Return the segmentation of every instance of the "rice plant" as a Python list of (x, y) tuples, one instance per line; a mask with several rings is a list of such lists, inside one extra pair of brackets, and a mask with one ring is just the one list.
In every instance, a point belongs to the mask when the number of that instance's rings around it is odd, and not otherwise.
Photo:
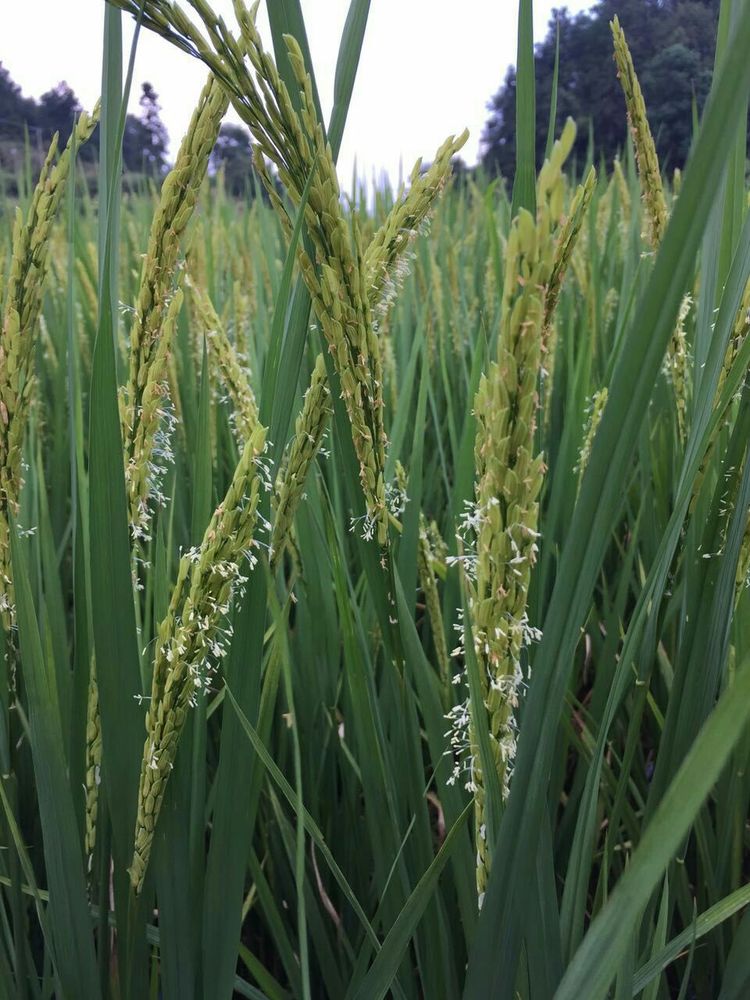
[[(53, 144), (35, 188), (3, 208), (0, 368), (0, 996), (27, 998), (478, 998), (744, 997), (750, 994), (749, 921), (750, 442), (750, 237), (744, 169), (750, 14), (744, 4), (722, 3), (714, 84), (683, 175), (670, 184), (659, 163), (634, 60), (616, 18), (611, 33), (632, 138), (615, 164), (571, 163), (575, 125), (552, 118), (548, 158), (535, 170), (530, 1), (520, 3), (518, 184), (451, 172), (465, 135), (426, 152), (401, 189), (341, 193), (336, 168), (370, 3), (352, 0), (339, 54), (332, 117), (323, 121), (299, 2), (268, 4), (274, 52), (266, 51), (252, 10), (236, 0), (230, 25), (204, 1), (119, 0), (106, 11), (98, 196), (90, 196), (75, 160), (101, 112), (82, 116), (65, 151)], [(133, 59), (122, 73), (122, 12), (205, 66), (208, 79), (171, 171), (153, 190), (122, 192), (118, 156)], [(253, 134), (258, 195), (239, 205), (207, 167), (222, 118), (230, 104)]]

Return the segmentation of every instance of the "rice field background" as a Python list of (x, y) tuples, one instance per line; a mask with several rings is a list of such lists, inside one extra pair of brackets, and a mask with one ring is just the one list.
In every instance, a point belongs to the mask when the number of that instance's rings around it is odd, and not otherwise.
[[(20, 177), (20, 199), (2, 202), (0, 366), (0, 996), (24, 998), (469, 998), (737, 998), (750, 997), (749, 847), (750, 753), (750, 436), (750, 232), (745, 163), (750, 12), (740, 0), (722, 2), (714, 79), (685, 171), (666, 177), (658, 161), (627, 40), (613, 21), (613, 55), (630, 113), (631, 139), (615, 164), (573, 162), (574, 123), (558, 121), (553, 103), (544, 167), (535, 170), (531, 2), (520, 2), (517, 167), (514, 185), (450, 170), (464, 136), (427, 151), (404, 188), (341, 196), (334, 171), (370, 4), (352, 0), (339, 54), (334, 112), (323, 131), (299, 3), (269, 4), (274, 52), (263, 51), (251, 11), (237, 0), (237, 24), (225, 25), (202, 0), (181, 9), (164, 0), (120, 0), (106, 11), (102, 106), (81, 118), (66, 150), (52, 149), (40, 177)], [(121, 192), (118, 155), (133, 53), (121, 52), (121, 9), (207, 65), (207, 83), (173, 168), (160, 188)], [(206, 169), (229, 102), (252, 132), (262, 195), (240, 205)], [(90, 196), (75, 157), (100, 119), (99, 196)]]

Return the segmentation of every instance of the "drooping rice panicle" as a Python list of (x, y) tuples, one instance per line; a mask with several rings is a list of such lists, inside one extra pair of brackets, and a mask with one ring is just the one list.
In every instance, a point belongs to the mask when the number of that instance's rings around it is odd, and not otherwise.
[(279, 478), (276, 489), (277, 497), (271, 540), (271, 564), (274, 568), (281, 558), (291, 535), (294, 517), (302, 496), (309, 469), (320, 449), (331, 410), (330, 391), (328, 386), (324, 356), (319, 354), (313, 370), (310, 384), (305, 394), (303, 407), (296, 421), (295, 434), (292, 440), (288, 458)]
[(384, 465), (385, 435), (382, 419), (382, 381), (379, 357), (367, 297), (362, 294), (361, 256), (342, 212), (338, 182), (332, 157), (315, 114), (311, 85), (299, 48), (291, 37), (287, 39), (290, 60), (302, 92), (302, 106), (299, 116), (270, 56), (263, 50), (253, 15), (239, 2), (235, 8), (253, 74), (230, 42), (211, 35), (240, 85), (232, 103), (254, 136), (256, 168), (282, 221), (287, 213), (261, 159), (264, 155), (276, 166), (279, 177), (296, 205), (300, 203), (308, 177), (312, 175), (305, 213), (309, 235), (315, 249), (315, 265), (301, 249), (301, 267), (319, 320), (340, 377), (358, 459), (368, 521), (384, 545), (388, 528), (385, 501)]
[(544, 396), (545, 414), (548, 418), (553, 386), (556, 348), (556, 332), (554, 316), (566, 272), (571, 263), (591, 202), (596, 185), (596, 172), (591, 166), (582, 185), (579, 185), (573, 198), (563, 226), (556, 243), (552, 271), (546, 291), (542, 332), (543, 376), (545, 383), (545, 392)]
[(451, 136), (438, 150), (430, 167), (422, 173), (420, 159), (415, 165), (410, 176), (409, 192), (399, 198), (383, 224), (371, 240), (364, 255), (365, 278), (371, 306), (380, 311), (385, 311), (402, 281), (408, 265), (408, 250), (418, 233), (422, 231), (437, 200), (451, 175), (451, 160), (463, 145), (467, 137), (467, 133), (455, 139)]
[(215, 381), (220, 381), (225, 387), (232, 404), (231, 416), (235, 432), (243, 445), (251, 437), (258, 425), (258, 409), (246, 370), (240, 362), (237, 352), (227, 336), (224, 326), (215, 309), (209, 295), (188, 278), (186, 282), (189, 288), (193, 311), (206, 337), (210, 367), (215, 374)]
[(131, 882), (136, 892), (141, 890), (150, 855), (154, 832), (188, 710), (198, 696), (205, 694), (217, 662), (223, 654), (226, 631), (226, 617), (233, 591), (244, 583), (243, 562), (253, 566), (257, 507), (264, 471), (258, 460), (265, 447), (265, 429), (259, 426), (246, 444), (224, 500), (214, 513), (199, 547), (182, 555), (167, 615), (158, 627), (151, 694), (146, 721), (147, 734), (141, 768), (133, 858), (130, 869)]
[[(365, 535), (375, 534), (381, 547), (386, 542), (388, 518), (384, 472), (386, 440), (382, 417), (383, 403), (383, 380), (381, 350), (375, 333), (371, 304), (371, 290), (366, 273), (357, 218), (353, 216), (351, 226), (347, 226), (342, 211), (335, 168), (320, 125), (315, 118), (311, 86), (299, 48), (293, 39), (288, 39), (290, 60), (302, 93), (301, 121), (307, 135), (311, 137), (314, 158), (310, 166), (316, 181), (311, 186), (305, 212), (320, 269), (320, 278), (304, 248), (299, 253), (302, 272), (341, 381), (342, 393), (351, 423), (353, 441), (360, 465), (360, 479), (366, 503)], [(429, 184), (417, 190), (414, 197), (420, 212), (426, 213), (436, 193), (445, 159), (444, 153)], [(464, 143), (465, 136), (452, 143), (455, 149)]]
[(197, 198), (228, 102), (225, 92), (215, 78), (210, 77), (203, 90), (172, 169), (165, 179), (151, 227), (148, 246), (130, 334), (130, 363), (123, 410), (123, 439), (130, 525), (135, 539), (147, 535), (151, 506), (159, 503), (163, 455), (154, 455), (162, 437), (162, 451), (169, 457), (168, 430), (169, 408), (167, 365), (177, 318), (180, 280), (179, 258), (181, 243), (195, 208)]
[(583, 183), (579, 185), (573, 198), (564, 223), (556, 242), (552, 270), (546, 291), (544, 309), (544, 326), (545, 336), (551, 325), (554, 312), (558, 302), (563, 280), (568, 267), (590, 205), (596, 185), (596, 170), (591, 166)]
[(6, 631), (12, 626), (15, 605), (9, 552), (9, 516), (16, 515), (22, 482), (22, 455), (28, 415), (34, 382), (32, 364), (35, 338), (49, 266), (49, 249), (52, 225), (57, 215), (70, 171), (73, 148), (81, 146), (91, 137), (98, 122), (99, 110), (98, 104), (92, 114), (82, 113), (66, 147), (55, 162), (58, 146), (57, 133), (53, 138), (25, 217), (20, 208), (16, 209), (12, 240), (12, 256), (5, 294), (0, 335), (0, 622)]

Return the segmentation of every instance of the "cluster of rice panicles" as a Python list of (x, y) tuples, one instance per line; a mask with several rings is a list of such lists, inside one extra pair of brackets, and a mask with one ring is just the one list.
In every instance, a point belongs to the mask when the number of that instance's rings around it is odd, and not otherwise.
[[(211, 76), (204, 87), (173, 167), (164, 181), (152, 225), (130, 336), (129, 378), (121, 404), (126, 487), (131, 531), (135, 541), (147, 541), (152, 505), (162, 503), (161, 483), (173, 458), (171, 439), (176, 420), (169, 391), (171, 350), (183, 298), (179, 261), (180, 243), (193, 214), (210, 155), (228, 104), (221, 87)], [(95, 666), (92, 660), (87, 709), (86, 776), (86, 819), (85, 844), (87, 856), (92, 855), (96, 836), (101, 739), (98, 694)], [(134, 586), (139, 587), (138, 575), (134, 570)]]
[(14, 621), (15, 600), (10, 562), (9, 537), (10, 516), (16, 516), (22, 483), (22, 459), (24, 440), (34, 383), (33, 362), (35, 338), (49, 266), (49, 249), (52, 225), (57, 215), (70, 171), (73, 150), (91, 138), (98, 121), (99, 111), (98, 104), (92, 114), (81, 115), (66, 147), (57, 159), (58, 135), (53, 137), (25, 218), (20, 208), (16, 209), (12, 240), (10, 270), (5, 291), (0, 338), (0, 625), (9, 633)]
[[(372, 314), (372, 302), (382, 297), (377, 285), (384, 285), (419, 222), (441, 185), (440, 176), (453, 153), (465, 142), (465, 135), (442, 146), (433, 172), (422, 184), (415, 178), (411, 205), (399, 225), (396, 219), (383, 235), (381, 249), (372, 254), (366, 266), (356, 212), (350, 220), (344, 215), (333, 156), (316, 113), (311, 84), (298, 43), (290, 35), (285, 37), (290, 63), (301, 95), (298, 113), (270, 55), (264, 50), (255, 23), (258, 4), (249, 9), (239, 0), (233, 5), (242, 36), (239, 41), (205, 3), (194, 5), (203, 26), (202, 32), (179, 7), (164, 0), (117, 0), (118, 5), (138, 16), (142, 13), (144, 23), (182, 48), (199, 56), (222, 79), (235, 109), (253, 136), (255, 167), (287, 232), (293, 228), (266, 161), (273, 165), (294, 206), (299, 206), (307, 186), (307, 199), (304, 210), (312, 256), (301, 245), (298, 250), (300, 266), (320, 326), (340, 380), (355, 449), (366, 510), (366, 524), (382, 547), (387, 543), (388, 520), (384, 475), (386, 438), (383, 420), (383, 384), (381, 355)], [(397, 232), (408, 224), (406, 239)]]

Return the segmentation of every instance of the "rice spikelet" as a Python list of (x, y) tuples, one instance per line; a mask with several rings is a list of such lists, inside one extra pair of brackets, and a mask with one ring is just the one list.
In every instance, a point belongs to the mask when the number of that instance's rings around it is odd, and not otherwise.
[(424, 230), (436, 202), (451, 175), (451, 159), (463, 143), (450, 137), (438, 150), (433, 162), (425, 172), (421, 173), (421, 160), (417, 161), (411, 173), (409, 191), (398, 199), (385, 221), (370, 242), (364, 256), (365, 277), (371, 306), (381, 312), (386, 311), (408, 271), (408, 256), (409, 248), (418, 234)]

